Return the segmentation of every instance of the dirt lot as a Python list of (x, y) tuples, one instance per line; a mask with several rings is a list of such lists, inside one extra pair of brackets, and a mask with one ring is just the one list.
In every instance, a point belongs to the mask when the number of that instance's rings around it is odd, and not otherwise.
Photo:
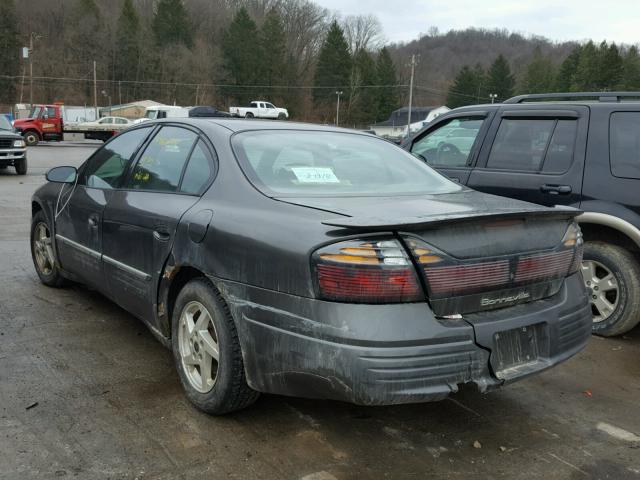
[(99, 295), (80, 286), (56, 291), (40, 285), (33, 269), (28, 242), (31, 193), (44, 181), (43, 174), (51, 165), (80, 164), (94, 148), (80, 145), (53, 145), (30, 148), (30, 175), (18, 178), (11, 169), (0, 172), (0, 479), (59, 478), (107, 479), (244, 478), (323, 480), (377, 478), (509, 478), (580, 479), (585, 478), (640, 479), (640, 328), (620, 339), (593, 338), (585, 352), (551, 371), (485, 396), (470, 389), (439, 403), (393, 407), (365, 408), (339, 403), (264, 396), (251, 409), (223, 418), (208, 417), (192, 408), (182, 394), (170, 353), (157, 342), (140, 322)]

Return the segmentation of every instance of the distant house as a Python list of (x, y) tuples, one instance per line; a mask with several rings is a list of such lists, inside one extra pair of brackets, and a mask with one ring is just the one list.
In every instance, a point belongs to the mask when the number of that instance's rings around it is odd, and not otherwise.
[(110, 107), (101, 107), (101, 116), (115, 116), (124, 117), (130, 119), (137, 119), (145, 116), (146, 107), (159, 106), (164, 104), (149, 100), (143, 100), (119, 105), (114, 105)]
[[(407, 135), (408, 112), (408, 107), (403, 107), (392, 112), (388, 120), (371, 125), (370, 128), (379, 136), (394, 140), (401, 139)], [(419, 130), (427, 123), (431, 121), (440, 115), (451, 110), (445, 106), (429, 106), (425, 107), (413, 107), (411, 113), (411, 133)]]

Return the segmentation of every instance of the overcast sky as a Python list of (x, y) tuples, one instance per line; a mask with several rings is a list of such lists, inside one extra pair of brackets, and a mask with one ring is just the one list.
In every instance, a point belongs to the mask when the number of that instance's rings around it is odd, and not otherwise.
[(375, 14), (382, 23), (386, 39), (392, 42), (409, 41), (428, 31), (431, 26), (436, 26), (442, 32), (452, 29), (461, 29), (469, 27), (504, 28), (515, 32), (545, 36), (553, 40), (579, 40), (592, 39), (596, 41), (606, 40), (618, 43), (636, 43), (640, 41), (640, 0), (612, 0), (597, 3), (587, 0), (397, 0), (315, 0), (318, 4), (338, 12), (343, 16), (357, 14)]

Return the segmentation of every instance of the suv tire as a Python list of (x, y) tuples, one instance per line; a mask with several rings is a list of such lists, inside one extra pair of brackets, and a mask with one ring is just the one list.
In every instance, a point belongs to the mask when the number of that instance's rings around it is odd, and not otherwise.
[(208, 279), (198, 278), (187, 283), (178, 294), (172, 316), (172, 349), (180, 380), (188, 398), (197, 408), (209, 414), (220, 415), (245, 408), (257, 400), (259, 394), (247, 385), (242, 355), (235, 324), (227, 305), (213, 285)]
[(27, 175), (28, 165), (26, 155), (25, 158), (18, 160), (14, 161), (14, 166), (17, 174), (20, 175)]
[(595, 334), (608, 337), (623, 334), (632, 329), (640, 320), (640, 266), (636, 257), (629, 251), (621, 247), (603, 242), (594, 241), (585, 243), (583, 264), (582, 271), (585, 284), (590, 291), (592, 308), (594, 315), (592, 330)]

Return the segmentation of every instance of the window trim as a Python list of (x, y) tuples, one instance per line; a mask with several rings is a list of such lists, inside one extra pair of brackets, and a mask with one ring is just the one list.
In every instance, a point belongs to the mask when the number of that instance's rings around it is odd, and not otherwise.
[(636, 110), (612, 110), (609, 114), (607, 125), (608, 150), (609, 162), (609, 168), (611, 176), (615, 178), (630, 180), (640, 180), (640, 174), (638, 177), (622, 176), (616, 175), (614, 172), (614, 166), (612, 154), (612, 138), (611, 134), (612, 126), (612, 118), (614, 114), (619, 113), (634, 113), (640, 115), (640, 111)]

